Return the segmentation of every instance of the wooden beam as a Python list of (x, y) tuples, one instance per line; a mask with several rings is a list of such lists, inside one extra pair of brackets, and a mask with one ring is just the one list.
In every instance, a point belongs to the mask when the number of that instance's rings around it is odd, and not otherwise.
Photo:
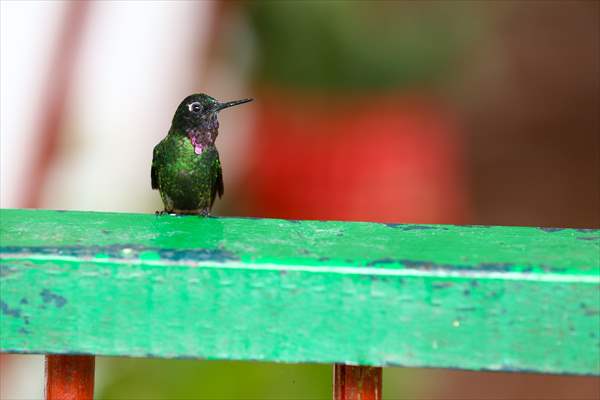
[(46, 400), (89, 400), (93, 399), (94, 383), (95, 357), (91, 356), (69, 355), (48, 355), (46, 358)]
[(18, 353), (70, 353), (121, 356), (310, 362), (376, 366), (385, 365), (580, 374), (600, 374), (600, 301), (600, 232), (596, 230), (544, 228), (381, 224), (257, 219), (180, 217), (133, 214), (12, 210), (0, 210), (0, 351)]

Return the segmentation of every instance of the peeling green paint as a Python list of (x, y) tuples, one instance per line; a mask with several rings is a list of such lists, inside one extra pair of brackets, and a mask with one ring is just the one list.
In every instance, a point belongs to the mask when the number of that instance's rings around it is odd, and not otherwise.
[(231, 218), (178, 217), (130, 214), (20, 210), (0, 210), (0, 351), (32, 353), (84, 353), (125, 356), (257, 360), (288, 362), (340, 362), (371, 365), (392, 365), (583, 374), (600, 374), (600, 242), (598, 230), (498, 227), (415, 225)]

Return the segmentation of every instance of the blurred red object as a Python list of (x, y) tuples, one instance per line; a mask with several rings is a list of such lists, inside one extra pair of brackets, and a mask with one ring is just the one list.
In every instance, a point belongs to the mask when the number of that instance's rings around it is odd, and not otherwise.
[(93, 400), (94, 384), (95, 357), (86, 355), (46, 355), (46, 400)]
[(250, 165), (246, 190), (251, 201), (251, 212), (264, 217), (303, 219), (321, 219), (393, 222), (444, 223), (460, 223), (465, 221), (467, 212), (462, 153), (463, 144), (453, 117), (431, 102), (421, 99), (396, 96), (364, 97), (334, 102), (302, 97), (291, 99), (272, 92), (261, 94), (250, 156)]

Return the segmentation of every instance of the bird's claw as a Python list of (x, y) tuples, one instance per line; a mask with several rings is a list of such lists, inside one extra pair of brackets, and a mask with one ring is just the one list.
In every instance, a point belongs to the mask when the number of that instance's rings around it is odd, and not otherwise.
[(170, 212), (169, 212), (165, 210), (159, 211), (157, 210), (155, 213), (156, 216), (170, 215), (173, 216), (177, 214)]

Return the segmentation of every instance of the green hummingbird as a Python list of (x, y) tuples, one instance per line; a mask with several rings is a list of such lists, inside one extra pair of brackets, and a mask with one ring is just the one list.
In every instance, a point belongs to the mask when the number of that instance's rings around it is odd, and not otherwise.
[(253, 99), (247, 99), (225, 102), (220, 102), (208, 95), (201, 93), (187, 96), (177, 108), (167, 135), (159, 144), (154, 147), (151, 171), (151, 189), (158, 189), (164, 205), (164, 213), (192, 214), (208, 216), (217, 195), (223, 196), (224, 188), (222, 170), (218, 152), (215, 143), (219, 129), (218, 112), (226, 108), (248, 102)]

